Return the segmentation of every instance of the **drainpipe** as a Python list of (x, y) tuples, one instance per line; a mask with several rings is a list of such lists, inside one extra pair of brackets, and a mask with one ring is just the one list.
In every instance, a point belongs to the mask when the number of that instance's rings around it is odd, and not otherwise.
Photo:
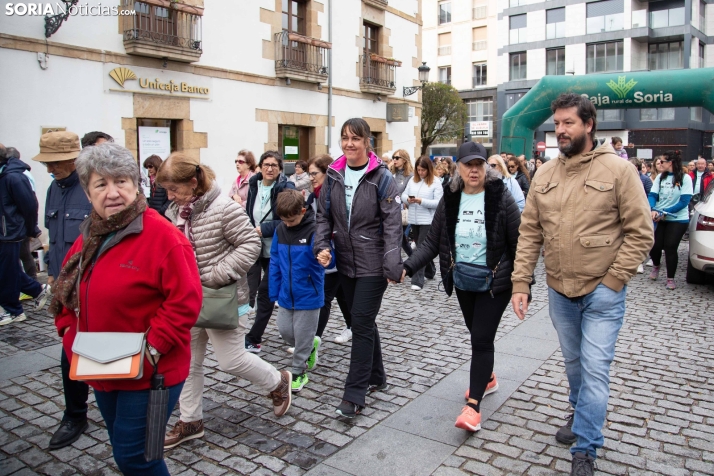
[[(327, 132), (328, 136), (327, 141), (328, 149), (327, 153), (330, 154), (331, 152), (332, 139), (331, 132), (332, 127), (331, 123), (332, 113), (332, 99), (333, 95), (332, 86), (332, 47), (328, 51), (328, 117)], [(332, 45), (332, 0), (328, 0), (328, 42)]]

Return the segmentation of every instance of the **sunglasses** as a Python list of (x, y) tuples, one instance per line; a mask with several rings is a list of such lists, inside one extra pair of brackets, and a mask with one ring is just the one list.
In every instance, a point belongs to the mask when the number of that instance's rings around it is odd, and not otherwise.
[(235, 163), (238, 164), (244, 164), (247, 162), (244, 160), (236, 160)]
[(399, 156), (393, 156), (393, 160), (400, 160), (403, 159)]

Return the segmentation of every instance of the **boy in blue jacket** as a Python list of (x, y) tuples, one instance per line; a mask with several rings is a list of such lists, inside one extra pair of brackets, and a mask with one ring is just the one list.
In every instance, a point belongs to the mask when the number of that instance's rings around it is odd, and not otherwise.
[(269, 292), (270, 300), (279, 302), (277, 323), (281, 336), (289, 345), (294, 347), (292, 367), (292, 392), (298, 392), (308, 383), (307, 370), (311, 369), (317, 364), (320, 338), (316, 336), (320, 308), (324, 305), (324, 278), (325, 270), (319, 263), (313, 253), (313, 243), (316, 226), (314, 213), (311, 206), (306, 209), (302, 194), (295, 190), (285, 190), (277, 196), (276, 211), (282, 222), (276, 228), (272, 243), (269, 276)]

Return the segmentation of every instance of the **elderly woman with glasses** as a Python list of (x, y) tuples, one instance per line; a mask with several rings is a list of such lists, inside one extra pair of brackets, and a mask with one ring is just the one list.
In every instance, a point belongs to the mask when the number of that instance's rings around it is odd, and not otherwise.
[(513, 197), (520, 212), (522, 212), (525, 206), (525, 198), (520, 186), (516, 179), (512, 177), (505, 165), (504, 161), (500, 155), (493, 155), (488, 158), (488, 164), (492, 171), (496, 173), (502, 180), (506, 186), (506, 188)]
[(236, 168), (238, 172), (238, 176), (231, 188), (228, 195), (237, 203), (241, 205), (245, 203), (247, 199), (249, 184), (249, 182), (255, 173), (256, 165), (255, 157), (251, 151), (245, 149), (240, 151), (239, 151), (235, 161)]
[[(245, 338), (245, 347), (249, 352), (260, 353), (262, 337), (272, 314), (275, 304), (269, 297), (269, 278), (270, 252), (275, 229), (281, 221), (276, 212), (277, 195), (287, 189), (295, 189), (295, 185), (282, 174), (283, 168), (283, 160), (281, 154), (276, 151), (267, 151), (261, 155), (258, 166), (260, 171), (251, 178), (249, 184), (249, 190), (245, 207), (252, 224), (261, 238), (262, 248), (260, 255), (248, 274), (249, 290), (249, 303), (252, 308), (257, 299), (257, 305), (254, 324)], [(261, 280), (261, 269), (263, 276)]]
[(147, 333), (143, 375), (140, 379), (88, 380), (88, 384), (94, 388), (96, 401), (106, 425), (115, 461), (123, 474), (170, 475), (163, 459), (147, 461), (144, 456), (147, 422), (147, 410), (152, 375), (155, 371), (163, 375), (168, 394), (166, 424), (189, 373), (191, 329), (197, 320), (202, 304), (201, 282), (191, 243), (172, 224), (148, 206), (145, 197), (139, 192), (140, 172), (137, 162), (127, 149), (111, 142), (83, 149), (75, 163), (80, 183), (92, 205), (91, 215), (80, 226), (81, 234), (67, 254), (62, 270), (53, 287), (54, 295), (50, 310), (70, 362), (73, 357), (73, 345), (78, 332), (84, 332), (87, 339), (99, 333)]

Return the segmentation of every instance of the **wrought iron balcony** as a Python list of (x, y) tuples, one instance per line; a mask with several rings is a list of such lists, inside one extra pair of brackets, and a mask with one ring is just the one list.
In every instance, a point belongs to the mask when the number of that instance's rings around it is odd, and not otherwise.
[(134, 10), (135, 15), (120, 16), (123, 23), (124, 44), (127, 54), (164, 58), (184, 62), (193, 62), (199, 60), (202, 53), (202, 9), (166, 0), (147, 0), (143, 1), (129, 0), (121, 0), (121, 10)]
[(382, 94), (389, 96), (394, 94), (396, 90), (395, 72), (397, 67), (401, 66), (401, 62), (391, 59), (386, 58), (373, 54), (365, 54), (360, 56), (360, 90), (367, 93)]
[(310, 82), (323, 83), (328, 80), (328, 50), (331, 49), (331, 44), (320, 40), (293, 33), (283, 31), (275, 35), (276, 60), (275, 65), (276, 77)]

